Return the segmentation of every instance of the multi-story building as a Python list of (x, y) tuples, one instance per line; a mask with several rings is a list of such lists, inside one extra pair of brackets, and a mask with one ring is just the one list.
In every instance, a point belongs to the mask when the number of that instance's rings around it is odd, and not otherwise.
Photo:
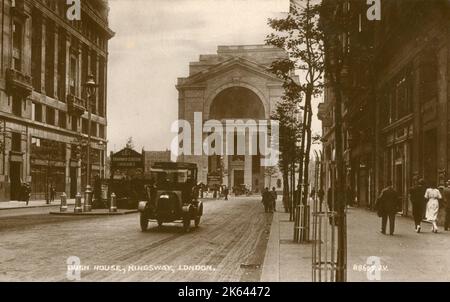
[(30, 182), (32, 189), (32, 198), (38, 199), (43, 198), (50, 184), (56, 187), (57, 192), (65, 192), (72, 197), (84, 188), (86, 183), (86, 140), (88, 132), (87, 93), (83, 85), (91, 73), (98, 85), (95, 95), (90, 100), (92, 116), (91, 131), (91, 177), (101, 176), (105, 161), (106, 143), (106, 115), (107, 101), (106, 94), (108, 50), (108, 41), (115, 34), (108, 28), (108, 2), (103, 0), (81, 1), (81, 20), (68, 20), (67, 11), (72, 5), (63, 0), (2, 0), (0, 7), (1, 25), (0, 74), (0, 143), (1, 147), (0, 170), (0, 200), (18, 199), (21, 182)]
[[(188, 149), (190, 154), (183, 153), (179, 156), (178, 161), (197, 163), (199, 170), (198, 175), (199, 182), (210, 185), (225, 185), (231, 188), (244, 185), (253, 191), (261, 191), (265, 186), (269, 186), (271, 179), (267, 177), (260, 146), (256, 147), (259, 143), (254, 144), (253, 152), (249, 152), (252, 140), (250, 136), (250, 127), (253, 132), (266, 133), (259, 128), (254, 132), (259, 121), (268, 122), (274, 109), (284, 93), (283, 81), (268, 69), (275, 60), (287, 58), (287, 53), (282, 49), (266, 45), (230, 45), (228, 46), (219, 46), (216, 54), (200, 55), (198, 62), (191, 62), (189, 66), (189, 77), (178, 78), (179, 112), (179, 119), (187, 121), (195, 128), (196, 116), (200, 116), (200, 131), (202, 132), (202, 123), (209, 121), (215, 121), (221, 124), (222, 130), (231, 121), (236, 121), (235, 125), (230, 132), (217, 140), (217, 149), (221, 149), (221, 154), (208, 155), (203, 152), (202, 147), (204, 141), (210, 133), (196, 133), (189, 142), (182, 142), (184, 152)], [(200, 154), (194, 154), (198, 146), (200, 146)], [(242, 145), (242, 150), (238, 150), (238, 143)], [(265, 142), (269, 142), (269, 138), (263, 138)], [(216, 144), (215, 138), (212, 146)], [(237, 130), (238, 125), (242, 130)]]
[[(350, 48), (361, 38), (364, 46), (369, 46), (367, 61), (349, 62), (346, 73), (350, 82), (355, 75), (359, 80), (350, 85), (354, 88), (347, 91), (343, 114), (344, 121), (345, 153), (348, 176), (347, 182), (355, 191), (357, 201), (362, 205), (371, 207), (375, 204), (376, 194), (390, 181), (403, 198), (403, 214), (410, 214), (411, 207), (408, 198), (408, 190), (417, 178), (424, 178), (427, 182), (442, 185), (447, 178), (450, 167), (449, 140), (450, 64), (450, 4), (443, 0), (427, 1), (423, 0), (411, 1), (381, 1), (381, 21), (367, 21), (364, 10), (365, 1), (352, 0), (349, 12), (358, 22), (359, 29), (349, 36)], [(324, 130), (324, 152), (325, 162), (333, 163), (332, 137), (333, 133), (333, 95), (327, 92), (323, 103), (319, 108)]]

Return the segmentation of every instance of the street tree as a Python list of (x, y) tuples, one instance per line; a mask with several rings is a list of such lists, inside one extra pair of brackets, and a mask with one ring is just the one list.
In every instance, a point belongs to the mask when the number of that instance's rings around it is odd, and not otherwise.
[(346, 173), (344, 159), (344, 132), (342, 112), (342, 108), (354, 93), (362, 89), (367, 89), (371, 82), (370, 78), (365, 82), (361, 78), (365, 76), (358, 73), (359, 83), (356, 88), (352, 78), (356, 76), (350, 74), (355, 64), (365, 68), (372, 68), (365, 64), (373, 59), (373, 50), (370, 42), (361, 39), (360, 26), (358, 26), (360, 20), (358, 15), (354, 16), (348, 2), (344, 0), (322, 0), (320, 7), (320, 16), (319, 29), (322, 33), (325, 54), (324, 61), (326, 76), (326, 86), (332, 91), (333, 97), (334, 126), (335, 172), (335, 177), (333, 181), (333, 196), (332, 208), (337, 214), (338, 237), (337, 250), (337, 262), (336, 281), (346, 281), (346, 221), (345, 204)]
[[(273, 19), (269, 19), (269, 24), (276, 32), (269, 34), (266, 40), (267, 44), (282, 48), (289, 54), (288, 58), (275, 61), (272, 65), (272, 71), (285, 81), (285, 95), (290, 101), (295, 102), (299, 105), (303, 112), (301, 131), (300, 149), (297, 157), (299, 166), (298, 171), (298, 202), (302, 199), (303, 204), (306, 204), (308, 199), (308, 190), (307, 185), (309, 176), (308, 169), (310, 158), (312, 139), (311, 127), (313, 114), (312, 107), (312, 100), (322, 92), (323, 82), (324, 61), (322, 32), (319, 28), (320, 6), (317, 1), (309, 0), (303, 0), (291, 5), (290, 13), (285, 18)], [(296, 72), (300, 77), (300, 82), (296, 81)]]
[[(291, 214), (291, 219), (293, 218), (292, 214), (294, 190), (290, 176), (292, 176), (295, 172), (295, 168), (297, 148), (297, 143), (300, 138), (300, 132), (301, 126), (298, 119), (297, 120), (298, 109), (294, 100), (289, 94), (285, 94), (280, 102), (278, 102), (274, 111), (271, 115), (271, 119), (279, 121), (280, 128), (279, 129), (279, 149), (280, 153), (279, 168), (282, 174), (283, 186), (283, 205)], [(296, 97), (300, 95), (295, 95)]]

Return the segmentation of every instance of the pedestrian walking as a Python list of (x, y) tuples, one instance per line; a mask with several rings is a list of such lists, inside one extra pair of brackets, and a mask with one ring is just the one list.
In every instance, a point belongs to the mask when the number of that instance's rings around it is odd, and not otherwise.
[(274, 187), (272, 187), (271, 195), (273, 204), (272, 207), (273, 207), (273, 211), (276, 211), (276, 207), (277, 195), (276, 188)]
[(272, 196), (270, 192), (269, 193), (269, 188), (266, 187), (262, 195), (262, 202), (264, 206), (266, 214), (267, 213), (271, 213), (272, 211), (272, 207), (273, 203), (272, 200)]
[(227, 186), (225, 186), (223, 191), (224, 193), (225, 200), (228, 200), (229, 190)]
[(421, 229), (421, 222), (423, 218), (424, 213), (426, 204), (425, 195), (426, 190), (425, 183), (423, 179), (419, 179), (415, 186), (410, 189), (410, 201), (411, 201), (414, 220), (415, 228), (416, 233), (420, 233)]
[(433, 234), (438, 232), (437, 222), (437, 218), (439, 210), (439, 200), (443, 198), (439, 190), (437, 189), (436, 184), (433, 183), (426, 191), (424, 196), (427, 201), (426, 210), (426, 220), (432, 224), (432, 230)]
[(446, 186), (443, 191), (444, 198), (445, 204), (445, 223), (444, 227), (445, 231), (448, 231), (448, 228), (450, 224), (450, 180), (447, 180), (446, 185)]
[(397, 212), (400, 207), (399, 202), (399, 196), (393, 187), (391, 181), (388, 181), (386, 188), (384, 188), (378, 198), (377, 203), (377, 209), (378, 215), (382, 218), (381, 233), (386, 234), (387, 219), (389, 219), (389, 233), (391, 236), (394, 234), (395, 226), (395, 216)]

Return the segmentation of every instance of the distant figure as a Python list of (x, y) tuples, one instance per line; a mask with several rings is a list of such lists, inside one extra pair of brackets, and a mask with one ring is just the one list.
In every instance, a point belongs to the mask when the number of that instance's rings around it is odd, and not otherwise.
[(225, 186), (223, 192), (225, 199), (226, 200), (228, 200), (229, 190), (227, 186)]
[(56, 191), (53, 184), (51, 184), (50, 187), (50, 203), (54, 201), (55, 199)]
[(267, 213), (271, 213), (272, 211), (272, 207), (273, 203), (272, 199), (272, 195), (269, 191), (269, 188), (266, 187), (262, 195), (262, 202), (264, 206), (266, 214)]
[(443, 191), (444, 198), (445, 202), (445, 209), (446, 213), (445, 218), (445, 226), (444, 224), (445, 231), (448, 231), (448, 229), (450, 222), (450, 180), (447, 180), (446, 185), (446, 186)]
[(354, 206), (354, 196), (352, 188), (349, 186), (347, 186), (346, 191), (346, 205), (350, 206)]
[(277, 194), (276, 189), (277, 188), (273, 187), (271, 193), (273, 205), (272, 208), (273, 206), (273, 211), (276, 211), (276, 206)]
[(425, 194), (426, 190), (425, 183), (423, 179), (419, 179), (416, 185), (410, 189), (410, 200), (412, 204), (412, 208), (415, 226), (416, 233), (420, 233), (421, 229), (421, 222), (424, 214), (426, 202), (425, 198)]
[(26, 202), (27, 207), (28, 205), (30, 200), (31, 194), (31, 188), (30, 184), (26, 183), (27, 182), (22, 182), (21, 187), (21, 200)]
[(322, 206), (324, 198), (325, 193), (323, 189), (324, 188), (320, 188), (318, 192), (319, 204), (319, 211), (322, 212)]
[(392, 182), (388, 180), (387, 187), (383, 190), (378, 198), (377, 203), (378, 214), (382, 219), (381, 233), (386, 235), (386, 230), (387, 220), (389, 219), (389, 232), (391, 236), (394, 234), (395, 226), (395, 216), (398, 210), (399, 206), (399, 195), (392, 186)]
[(440, 192), (437, 188), (435, 184), (432, 184), (426, 191), (424, 196), (427, 201), (426, 210), (426, 218), (432, 225), (432, 230), (433, 234), (438, 232), (438, 228), (436, 223), (439, 210), (439, 199), (442, 199), (442, 196)]

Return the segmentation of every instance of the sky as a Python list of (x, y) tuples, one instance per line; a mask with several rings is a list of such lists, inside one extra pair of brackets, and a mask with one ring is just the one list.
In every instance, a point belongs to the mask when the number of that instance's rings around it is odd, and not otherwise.
[(267, 34), (272, 31), (267, 24), (267, 18), (280, 16), (280, 12), (288, 12), (289, 0), (110, 0), (110, 27), (116, 34), (109, 44), (108, 81), (108, 146), (110, 151), (118, 151), (124, 147), (128, 137), (133, 137), (133, 142), (136, 150), (164, 150), (169, 148), (173, 135), (170, 131), (170, 126), (178, 118), (178, 94), (175, 86), (178, 77), (187, 77), (189, 62), (198, 60), (199, 54), (215, 54), (218, 45), (255, 44), (263, 44)]

